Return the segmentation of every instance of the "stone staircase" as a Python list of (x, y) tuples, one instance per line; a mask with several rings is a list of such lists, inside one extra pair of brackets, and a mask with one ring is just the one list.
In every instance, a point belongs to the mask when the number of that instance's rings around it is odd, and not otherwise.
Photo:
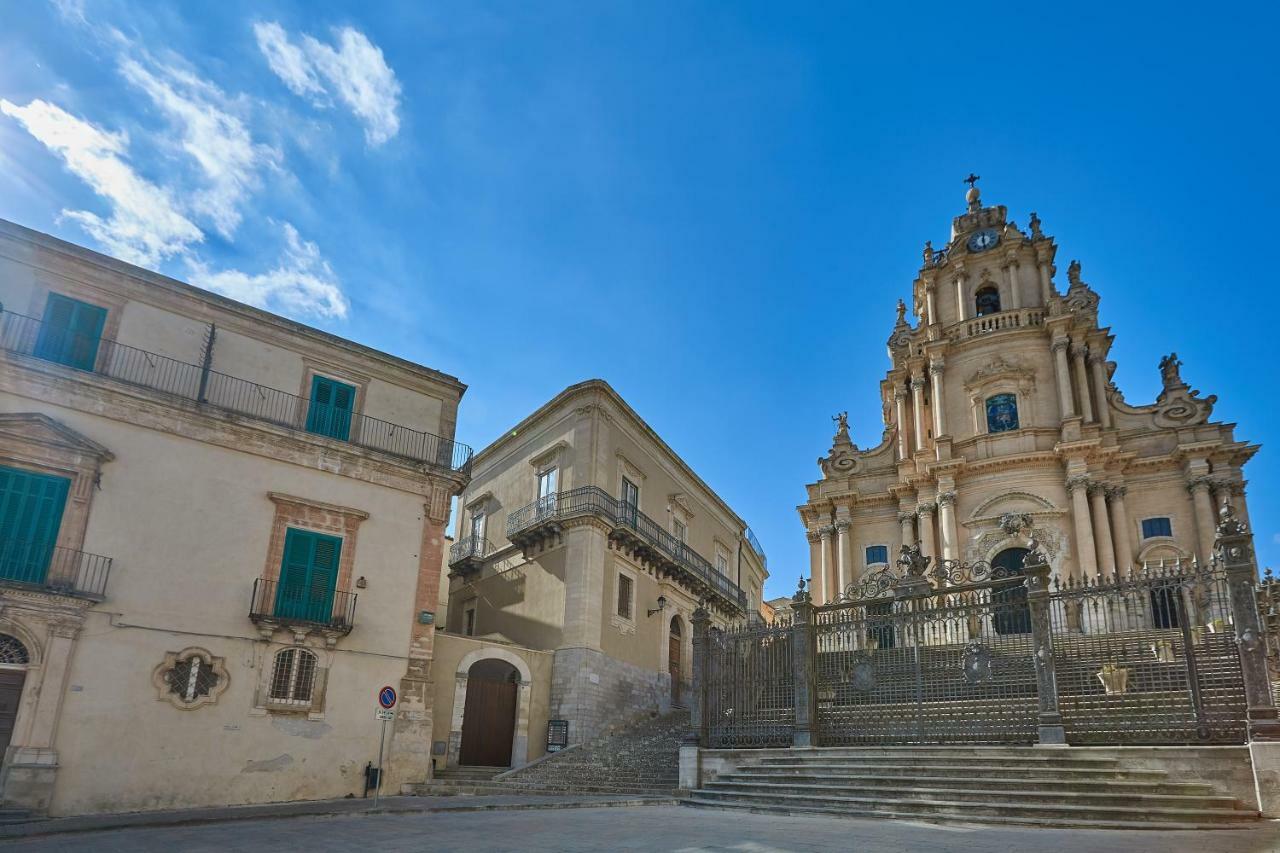
[(1222, 829), (1244, 827), (1259, 819), (1258, 813), (1235, 798), (1221, 795), (1208, 783), (1178, 781), (1163, 770), (1138, 768), (1139, 763), (1120, 756), (1028, 747), (867, 747), (771, 751), (718, 776), (681, 800), (688, 806), (783, 814), (811, 813), (833, 816), (880, 817), (944, 822), (955, 821), (989, 824), (1027, 824), (1090, 828), (1166, 829)]
[[(687, 710), (678, 710), (666, 715), (645, 718), (584, 743), (546, 757), (526, 767), (510, 771), (500, 770), (498, 778), (482, 778), (469, 767), (441, 772), (431, 783), (414, 787), (417, 794), (499, 794), (504, 793), (549, 794), (638, 795), (671, 796), (678, 785), (678, 758), (681, 739), (688, 729), (689, 717)], [(486, 773), (494, 768), (481, 768)]]

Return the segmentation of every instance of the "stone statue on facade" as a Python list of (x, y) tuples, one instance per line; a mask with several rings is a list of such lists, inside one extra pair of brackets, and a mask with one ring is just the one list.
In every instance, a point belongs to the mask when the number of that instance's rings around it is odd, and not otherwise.
[(1029, 224), (1030, 233), (1033, 240), (1039, 240), (1045, 238), (1041, 230), (1041, 221), (1036, 212), (1031, 212)]
[(1161, 358), (1159, 364), (1162, 380), (1165, 390), (1184, 385), (1180, 375), (1180, 369), (1182, 362), (1177, 358), (1178, 353), (1174, 352)]

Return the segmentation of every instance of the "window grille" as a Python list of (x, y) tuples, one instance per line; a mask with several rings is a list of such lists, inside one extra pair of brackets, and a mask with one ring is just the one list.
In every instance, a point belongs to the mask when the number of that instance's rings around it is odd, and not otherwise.
[(29, 664), (30, 662), (28, 650), (18, 639), (9, 635), (0, 634), (0, 665), (20, 666)]
[(633, 582), (631, 578), (625, 575), (618, 574), (618, 590), (617, 613), (620, 617), (627, 619), (632, 619), (632, 600)]
[(192, 655), (177, 660), (165, 676), (165, 680), (171, 693), (177, 696), (185, 703), (193, 703), (197, 698), (208, 696), (218, 684), (219, 677), (209, 662), (199, 655)]
[(1168, 537), (1172, 536), (1171, 521), (1169, 517), (1155, 517), (1142, 520), (1142, 534), (1144, 539), (1163, 536)]
[(317, 663), (316, 656), (308, 650), (299, 648), (291, 648), (280, 652), (275, 656), (270, 688), (269, 697), (272, 702), (306, 705), (311, 704)]

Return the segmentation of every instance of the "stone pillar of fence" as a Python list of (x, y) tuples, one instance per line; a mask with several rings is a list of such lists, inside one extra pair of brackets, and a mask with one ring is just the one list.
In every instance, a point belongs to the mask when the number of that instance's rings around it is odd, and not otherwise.
[(1024, 571), (1033, 645), (1033, 655), (1037, 678), (1039, 744), (1044, 745), (1066, 745), (1065, 732), (1058, 701), (1050, 610), (1050, 568), (1045, 552), (1033, 541), (1029, 552), (1024, 559)]
[(793, 599), (793, 623), (791, 628), (793, 685), (794, 689), (794, 720), (792, 740), (792, 747), (808, 747), (817, 745), (813, 725), (815, 709), (815, 656), (813, 618), (814, 609), (809, 594), (804, 591), (804, 578), (801, 578), (799, 588)]
[(704, 603), (700, 601), (691, 618), (693, 633), (692, 689), (689, 703), (690, 726), (682, 740), (679, 756), (679, 787), (684, 790), (692, 790), (701, 787), (701, 761), (700, 748), (709, 746), (708, 717), (708, 698), (711, 658), (710, 615)]
[(1226, 576), (1232, 617), (1244, 681), (1250, 740), (1280, 741), (1280, 722), (1270, 687), (1263, 627), (1257, 605), (1258, 571), (1251, 534), (1243, 523), (1237, 519), (1230, 504), (1224, 503), (1220, 515), (1215, 545), (1216, 559), (1220, 561)]

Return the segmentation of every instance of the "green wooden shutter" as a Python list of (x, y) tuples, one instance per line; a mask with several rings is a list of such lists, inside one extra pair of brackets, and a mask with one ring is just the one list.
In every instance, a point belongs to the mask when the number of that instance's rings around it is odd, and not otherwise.
[(93, 370), (107, 313), (107, 309), (57, 294), (50, 293), (48, 297), (35, 353), (38, 357), (85, 370)]
[(313, 379), (306, 427), (307, 431), (343, 440), (348, 440), (355, 398), (356, 387), (317, 375)]
[(326, 623), (332, 622), (332, 607), (340, 560), (341, 538), (290, 528), (286, 532), (286, 538), (276, 601), (275, 614), (279, 617)]
[(0, 467), (0, 577), (27, 583), (43, 584), (53, 557), (70, 483), (69, 479)]

